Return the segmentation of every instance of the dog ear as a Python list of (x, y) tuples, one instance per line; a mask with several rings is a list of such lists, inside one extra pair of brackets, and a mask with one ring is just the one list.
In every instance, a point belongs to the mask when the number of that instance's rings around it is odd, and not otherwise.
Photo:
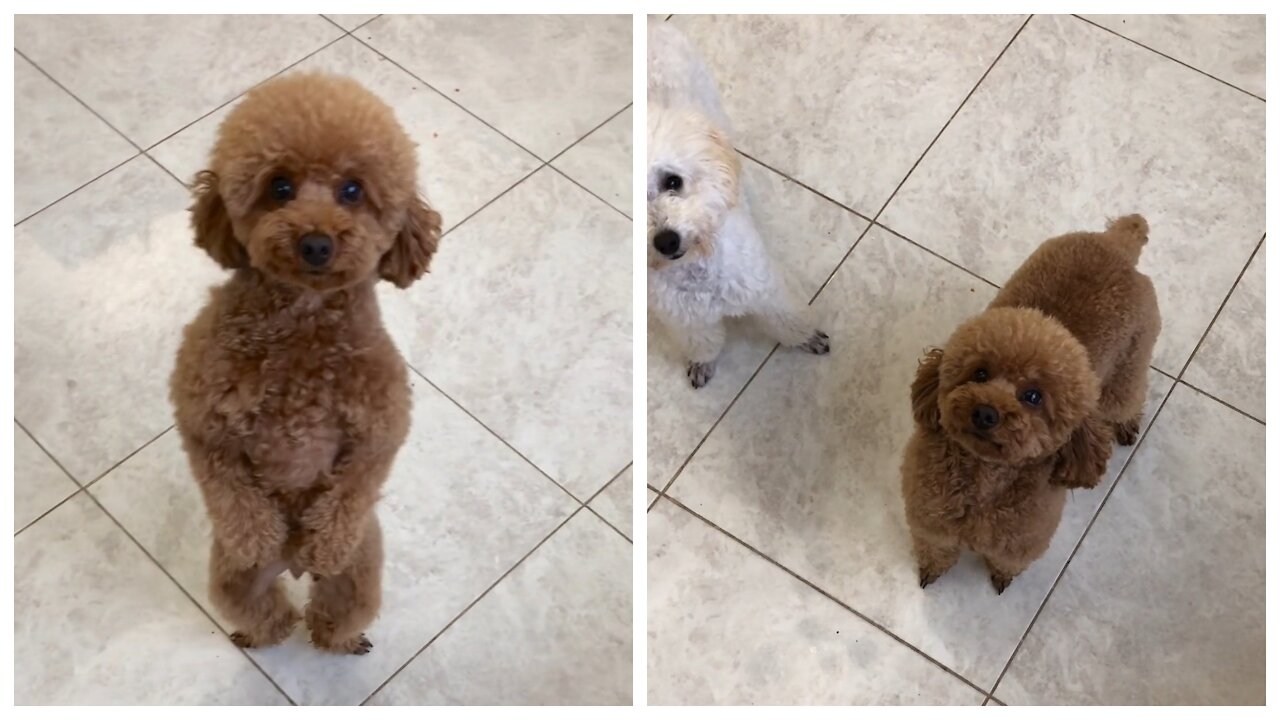
[(943, 355), (943, 350), (939, 348), (932, 348), (919, 361), (915, 378), (911, 386), (911, 399), (913, 416), (916, 423), (925, 428), (933, 430), (940, 429), (940, 411), (938, 403), (939, 368)]
[(1076, 429), (1055, 457), (1050, 483), (1069, 488), (1092, 488), (1096, 486), (1105, 472), (1112, 450), (1113, 433), (1107, 423), (1090, 414)]
[(248, 257), (244, 246), (236, 239), (229, 215), (218, 188), (218, 176), (211, 171), (205, 170), (197, 174), (193, 188), (195, 203), (190, 207), (192, 226), (195, 232), (195, 244), (206, 251), (212, 258), (224, 267), (231, 269), (248, 267)]
[(404, 224), (390, 249), (382, 257), (379, 264), (379, 276), (401, 288), (406, 288), (428, 270), (431, 258), (437, 250), (441, 233), (441, 216), (419, 198), (413, 204), (409, 211)]

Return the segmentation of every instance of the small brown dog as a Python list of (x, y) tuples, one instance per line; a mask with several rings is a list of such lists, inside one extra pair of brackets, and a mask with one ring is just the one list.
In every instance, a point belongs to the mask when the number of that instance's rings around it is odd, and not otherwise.
[(1132, 215), (1113, 221), (1104, 233), (1075, 233), (1048, 240), (1016, 271), (985, 312), (960, 326), (941, 350), (934, 349), (922, 359), (910, 392), (916, 429), (906, 449), (902, 471), (904, 501), (923, 588), (952, 568), (964, 548), (983, 556), (997, 594), (1046, 551), (1059, 522), (1068, 488), (1094, 488), (1105, 471), (1113, 440), (1127, 446), (1137, 440), (1147, 386), (1148, 367), (1161, 323), (1153, 283), (1135, 268), (1149, 229), (1143, 217)]
[(209, 168), (197, 175), (192, 220), (197, 245), (234, 273), (186, 329), (170, 385), (176, 423), (212, 522), (211, 595), (215, 605), (239, 628), (231, 637), (241, 647), (257, 647), (281, 643), (300, 619), (277, 577), (285, 570), (313, 575), (306, 620), (315, 646), (335, 652), (365, 654), (372, 646), (363, 633), (379, 611), (382, 547), (374, 506), (409, 427), (411, 400), (405, 364), (382, 325), (374, 288), (380, 277), (404, 288), (424, 273), (440, 239), (440, 216), (418, 196), (416, 148), (387, 105), (351, 79), (319, 74), (293, 74), (253, 89), (222, 123)]

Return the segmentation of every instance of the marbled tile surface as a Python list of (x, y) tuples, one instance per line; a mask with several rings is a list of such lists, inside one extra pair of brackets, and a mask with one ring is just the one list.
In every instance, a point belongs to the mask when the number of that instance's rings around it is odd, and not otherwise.
[(1265, 38), (1266, 26), (1265, 15), (1201, 15), (1083, 15), (1086, 19), (1258, 96), (1265, 97)]
[[(17, 701), (26, 704), (355, 704), (364, 702), (404, 667), (404, 682), (379, 695), (378, 703), (416, 702), (427, 695), (410, 681), (418, 671), (450, 681), (444, 703), (630, 703), (631, 684), (631, 542), (629, 472), (631, 453), (630, 237), (628, 220), (616, 209), (630, 197), (630, 20), (572, 18), (525, 43), (516, 64), (470, 64), (486, 43), (512, 31), (507, 19), (450, 17), (458, 33), (397, 34), (388, 45), (345, 35), (374, 16), (189, 16), (21, 17), (17, 20), (15, 227), (15, 627), (20, 655)], [(385, 288), (384, 322), (407, 357), (421, 339), (488, 326), (475, 340), (418, 345), (413, 425), (379, 507), (386, 552), (381, 613), (369, 631), (375, 649), (366, 657), (338, 657), (315, 650), (301, 627), (283, 646), (244, 654), (227, 639), (232, 627), (208, 603), (209, 520), (172, 423), (167, 380), (182, 329), (226, 274), (192, 243), (186, 182), (204, 166), (219, 124), (250, 87), (289, 68), (349, 74), (389, 103), (419, 148), (421, 188), (446, 221), (442, 255), (411, 293)], [(465, 83), (437, 90), (408, 71), (435, 55), (466, 69)], [(487, 123), (511, 121), (522, 141), (581, 149), (548, 166)], [(494, 626), (521, 643), (480, 645)], [(286, 583), (296, 605), (306, 602), (306, 579)], [(553, 73), (560, 79), (559, 97), (543, 81)], [(542, 473), (573, 486), (579, 502)], [(418, 23), (382, 17), (383, 28)], [(446, 398), (432, 383), (462, 391)], [(149, 151), (145, 158), (120, 133)]]
[(983, 696), (976, 690), (736, 542), (663, 499), (650, 514), (649, 661), (649, 703), (653, 705), (690, 704), (724, 705), (729, 704), (979, 704)]
[(519, 565), (498, 587), (478, 601), (473, 609), (448, 629), (372, 698), (370, 705), (631, 705), (632, 639), (631, 544), (589, 512), (580, 511), (560, 530)]
[(1156, 348), (1155, 365), (1174, 375), (1180, 371), (1264, 231), (1264, 103), (1071, 16), (1039, 16), (1034, 18), (890, 203), (880, 222), (998, 284), (1003, 282), (1041, 241), (1068, 231), (1102, 229), (1108, 218), (1140, 211), (1150, 223), (1151, 236), (1139, 266), (1155, 281), (1165, 324)]
[(1265, 273), (1266, 249), (1264, 243), (1250, 263), (1185, 372), (1184, 377), (1186, 381), (1245, 412), (1266, 422), (1265, 319)]
[(1009, 704), (1263, 704), (1265, 697), (1265, 511), (1265, 427), (1185, 386), (1178, 386), (1067, 570), (997, 691)]
[(408, 16), (382, 16), (353, 33), (396, 59), (398, 63), (546, 161), (626, 106), (631, 98), (631, 17), (623, 15), (439, 16), (416, 15)]
[(15, 100), (14, 133), (15, 142), (14, 175), (23, 180), (14, 185), (14, 217), (19, 222), (135, 155), (137, 150), (127, 141), (24, 58), (14, 54), (14, 94)]
[(878, 211), (961, 102), (1013, 36), (1025, 18), (1020, 16), (769, 16), (751, 15), (677, 16), (670, 21), (682, 29), (705, 56), (721, 86), (726, 110), (734, 125), (736, 146), (767, 164), (870, 217)]

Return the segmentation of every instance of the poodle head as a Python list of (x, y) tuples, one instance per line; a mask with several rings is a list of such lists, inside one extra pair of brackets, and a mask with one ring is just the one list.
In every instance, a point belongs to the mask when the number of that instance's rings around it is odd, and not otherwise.
[[(1099, 456), (1104, 464), (1110, 448), (1097, 429), (1098, 422), (1094, 417), (1099, 395), (1099, 384), (1085, 348), (1061, 323), (1036, 310), (1025, 308), (994, 308), (968, 321), (955, 330), (944, 349), (931, 351), (921, 363), (912, 389), (913, 411), (918, 424), (943, 432), (950, 440), (986, 462), (1016, 466), (1058, 454), (1064, 462), (1079, 458), (1079, 467), (1097, 468)], [(1064, 467), (1063, 472), (1071, 475), (1076, 470)]]
[(438, 244), (442, 219), (418, 195), (416, 147), (397, 121), (391, 108), (352, 79), (317, 73), (297, 73), (272, 80), (252, 90), (222, 123), (209, 168), (197, 174), (192, 212), (196, 243), (227, 268), (252, 268), (280, 282), (324, 292), (343, 289), (378, 276), (404, 288), (425, 272)]
[(650, 267), (661, 267), (689, 258), (705, 257), (713, 251), (713, 242), (728, 213), (739, 203), (740, 160), (727, 137), (702, 114), (685, 110), (650, 108), (648, 124), (648, 164), (647, 181), (648, 253)]

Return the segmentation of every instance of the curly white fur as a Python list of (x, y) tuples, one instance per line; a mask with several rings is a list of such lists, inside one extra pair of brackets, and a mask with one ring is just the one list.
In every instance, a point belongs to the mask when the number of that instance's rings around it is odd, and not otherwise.
[(795, 294), (771, 260), (752, 218), (740, 162), (730, 140), (730, 128), (713, 75), (690, 42), (667, 23), (650, 23), (648, 35), (648, 154), (647, 199), (648, 207), (649, 307), (682, 345), (687, 355), (689, 379), (698, 388), (711, 378), (724, 340), (724, 317), (752, 316), (780, 343), (823, 355), (830, 350), (827, 336), (816, 328), (809, 306)]

